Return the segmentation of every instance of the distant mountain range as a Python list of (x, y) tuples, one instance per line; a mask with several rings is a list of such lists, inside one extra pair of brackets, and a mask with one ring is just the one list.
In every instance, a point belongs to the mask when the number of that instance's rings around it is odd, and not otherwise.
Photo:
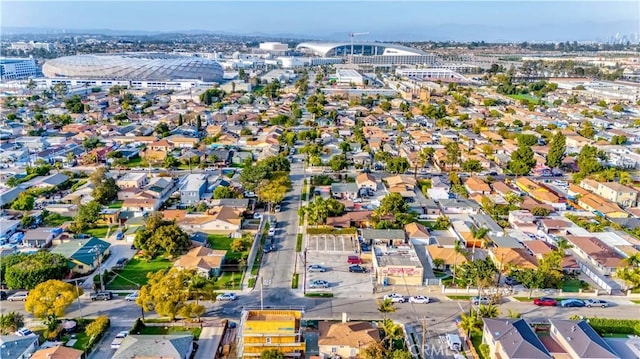
[[(364, 31), (369, 31), (371, 35), (359, 36), (358, 41), (451, 41), (467, 42), (474, 41), (499, 42), (542, 41), (604, 41), (617, 33), (624, 34), (638, 33), (639, 29), (637, 21), (630, 20), (615, 22), (586, 22), (577, 24), (565, 23), (546, 25), (533, 22), (516, 28), (497, 25), (490, 26), (486, 25), (461, 24), (425, 25), (398, 27), (392, 29), (376, 28), (357, 30)], [(334, 32), (322, 34), (280, 33), (249, 32), (245, 33), (238, 33), (223, 31), (202, 30), (166, 31), (148, 31), (100, 29), (56, 29), (32, 27), (2, 27), (0, 29), (4, 35), (32, 34), (58, 34), (62, 33), (75, 34), (101, 34), (111, 36), (155, 36), (169, 33), (191, 35), (200, 34), (264, 38), (301, 39), (323, 41), (349, 41), (348, 32)]]

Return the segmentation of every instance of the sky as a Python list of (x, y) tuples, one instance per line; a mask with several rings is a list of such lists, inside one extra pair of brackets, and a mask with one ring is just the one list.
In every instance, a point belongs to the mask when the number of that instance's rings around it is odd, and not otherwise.
[(105, 29), (123, 31), (148, 31), (168, 32), (198, 30), (248, 34), (254, 33), (307, 35), (334, 39), (343, 36), (347, 40), (347, 32), (370, 32), (366, 40), (410, 39), (435, 40), (478, 40), (493, 41), (502, 37), (506, 40), (587, 40), (595, 37), (606, 38), (617, 34), (640, 33), (640, 1), (570, 1), (560, 2), (540, 0), (531, 2), (510, 0), (496, 1), (355, 1), (348, 2), (299, 0), (295, 1), (152, 1), (136, 0), (124, 2), (112, 1), (2, 1), (0, 6), (2, 28), (24, 27), (73, 30), (82, 29)]

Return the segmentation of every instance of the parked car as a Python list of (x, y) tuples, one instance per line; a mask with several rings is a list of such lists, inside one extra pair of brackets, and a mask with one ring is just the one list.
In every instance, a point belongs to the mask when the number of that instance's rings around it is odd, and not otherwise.
[(348, 269), (350, 271), (348, 272), (359, 273), (366, 273), (367, 271), (367, 269), (366, 268), (356, 264), (357, 265), (350, 265)]
[(538, 306), (557, 306), (558, 303), (557, 302), (555, 299), (547, 297), (542, 297), (534, 299), (533, 303)]
[(274, 207), (274, 211), (276, 212), (280, 212), (281, 210), (281, 205), (277, 205)]
[(391, 300), (392, 303), (403, 303), (407, 302), (407, 298), (397, 293), (391, 293), (384, 296), (384, 300)]
[(113, 268), (120, 269), (127, 263), (128, 259), (129, 258), (123, 257), (118, 259)]
[(263, 253), (269, 253), (275, 250), (275, 247), (270, 243), (265, 243), (264, 247), (263, 248)]
[(18, 330), (17, 330), (15, 334), (19, 336), (34, 336), (37, 335), (30, 330), (26, 328), (22, 328)]
[(487, 297), (475, 296), (470, 299), (472, 304), (475, 305), (486, 305), (491, 304), (491, 300)]
[(93, 301), (101, 300), (106, 301), (111, 300), (113, 297), (113, 293), (109, 291), (97, 291), (99, 292), (91, 293), (89, 298)]
[(6, 300), (7, 298), (7, 293), (4, 291), (0, 291), (0, 300)]
[(8, 301), (26, 301), (26, 300), (28, 296), (28, 292), (17, 292), (7, 298)]
[(347, 259), (348, 264), (360, 264), (362, 263), (362, 259), (361, 261), (360, 257), (351, 255), (352, 256), (348, 256), (348, 261)]
[(519, 284), (519, 283), (515, 278), (507, 277), (505, 279), (505, 284), (511, 286), (513, 286)]
[(609, 303), (606, 301), (598, 299), (588, 299), (584, 301), (585, 306), (590, 308), (591, 307), (600, 307), (604, 308), (609, 306)]
[(316, 288), (329, 288), (329, 286), (330, 286), (328, 282), (323, 280), (314, 280), (309, 283), (309, 288), (315, 289)]
[(134, 291), (126, 296), (125, 299), (127, 301), (136, 301), (136, 300), (138, 297), (139, 293), (138, 291)]
[(425, 296), (419, 295), (417, 296), (412, 296), (409, 298), (409, 302), (411, 303), (422, 304), (426, 304), (430, 303), (430, 298)]
[(124, 239), (124, 234), (120, 231), (118, 232), (117, 232), (116, 236), (116, 240), (120, 240)]
[(274, 236), (276, 232), (276, 228), (272, 227), (270, 227), (268, 231), (268, 235), (270, 236)]
[(128, 335), (128, 331), (122, 331), (118, 333), (115, 338), (112, 342), (111, 345), (111, 349), (118, 349), (121, 345), (121, 344)]
[(256, 219), (261, 219), (262, 217), (262, 215), (261, 214), (256, 212), (256, 213), (253, 214), (253, 218)]
[(585, 302), (581, 300), (572, 298), (573, 299), (566, 299), (561, 301), (560, 304), (563, 307), (583, 307), (585, 306)]
[(216, 299), (218, 301), (235, 301), (237, 298), (236, 294), (232, 293), (225, 293), (217, 296)]
[(311, 272), (326, 272), (327, 268), (323, 266), (318, 264), (313, 264), (308, 266), (308, 271)]

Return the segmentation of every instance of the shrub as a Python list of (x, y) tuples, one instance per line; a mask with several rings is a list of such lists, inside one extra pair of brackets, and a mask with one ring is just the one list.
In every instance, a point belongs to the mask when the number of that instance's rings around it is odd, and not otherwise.
[(292, 289), (296, 289), (298, 288), (299, 280), (299, 274), (297, 273), (295, 273), (292, 278), (292, 282), (291, 287)]
[(640, 335), (640, 320), (624, 319), (619, 319), (599, 318), (593, 317), (595, 318), (585, 318), (589, 323), (598, 333), (602, 334), (606, 333), (615, 334), (631, 334)]
[(92, 322), (86, 326), (85, 331), (86, 335), (90, 338), (89, 342), (88, 347), (92, 347), (94, 343), (100, 340), (102, 336), (106, 331), (110, 325), (110, 321), (108, 317), (104, 316), (99, 316)]
[(356, 228), (335, 229), (333, 228), (308, 228), (307, 230), (307, 234), (315, 235), (324, 234), (333, 234), (337, 235), (346, 234), (355, 234), (356, 232)]
[(145, 326), (141, 318), (137, 318), (129, 332), (129, 334), (138, 334), (141, 330), (145, 328)]
[(333, 297), (333, 293), (306, 293), (305, 296), (308, 297), (318, 297), (327, 298), (331, 298)]

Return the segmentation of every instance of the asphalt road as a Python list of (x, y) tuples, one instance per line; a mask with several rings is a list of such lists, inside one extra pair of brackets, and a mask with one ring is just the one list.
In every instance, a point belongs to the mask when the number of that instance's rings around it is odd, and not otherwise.
[(259, 291), (262, 284), (264, 302), (273, 305), (288, 305), (290, 298), (294, 295), (291, 290), (292, 277), (295, 270), (296, 261), (300, 259), (300, 255), (295, 251), (299, 222), (298, 212), (303, 181), (305, 175), (301, 162), (294, 162), (291, 167), (290, 177), (293, 190), (287, 193), (280, 212), (275, 214), (277, 222), (276, 233), (274, 237), (274, 243), (276, 250), (264, 255), (256, 286)]

